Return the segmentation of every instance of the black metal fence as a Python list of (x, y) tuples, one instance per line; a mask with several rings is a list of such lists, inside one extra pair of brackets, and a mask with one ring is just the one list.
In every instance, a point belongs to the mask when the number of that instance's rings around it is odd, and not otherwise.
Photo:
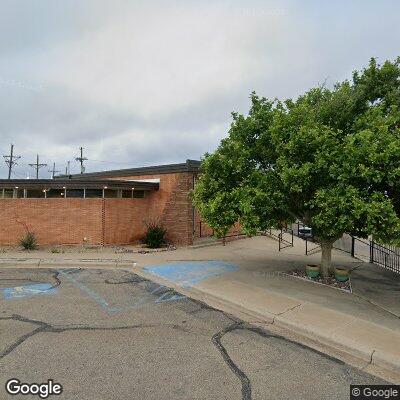
[(274, 237), (278, 239), (279, 251), (280, 251), (288, 247), (293, 247), (294, 245), (294, 233), (292, 229), (286, 228), (281, 228), (278, 232), (278, 233), (273, 232), (273, 230), (269, 228), (269, 231), (263, 233), (266, 233), (270, 236)]
[(370, 262), (375, 263), (382, 266), (387, 269), (400, 274), (400, 256), (399, 252), (389, 247), (383, 246), (372, 241), (370, 243)]
[[(378, 265), (393, 272), (400, 274), (400, 248), (393, 246), (385, 246), (369, 240), (364, 240), (344, 233), (343, 237), (338, 240), (334, 243), (333, 248), (349, 253), (352, 256)], [(306, 255), (314, 253), (320, 249), (320, 246), (314, 242), (312, 235), (302, 235), (304, 225), (300, 223), (293, 224), (290, 230), (294, 235), (303, 238), (305, 241), (305, 249)]]

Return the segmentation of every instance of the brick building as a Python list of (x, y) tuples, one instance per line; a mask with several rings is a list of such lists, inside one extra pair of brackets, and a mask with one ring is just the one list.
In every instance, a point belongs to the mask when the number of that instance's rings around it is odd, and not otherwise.
[(39, 244), (80, 244), (85, 243), (109, 245), (114, 244), (125, 244), (137, 242), (145, 231), (145, 222), (158, 220), (167, 230), (167, 239), (171, 244), (186, 245), (193, 243), (194, 237), (202, 235), (201, 230), (211, 232), (198, 218), (189, 198), (189, 192), (194, 186), (200, 167), (200, 161), (187, 160), (185, 163), (107, 171), (59, 177), (52, 179), (26, 180), (0, 180), (0, 245), (10, 245), (17, 244), (22, 236), (28, 231), (35, 233)]

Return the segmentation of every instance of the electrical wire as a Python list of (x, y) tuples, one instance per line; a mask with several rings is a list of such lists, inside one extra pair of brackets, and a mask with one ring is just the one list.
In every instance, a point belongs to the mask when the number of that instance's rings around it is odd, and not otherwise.
[(112, 164), (117, 164), (132, 165), (132, 162), (123, 162), (109, 161), (101, 160), (89, 159), (86, 161), (91, 161), (96, 162)]

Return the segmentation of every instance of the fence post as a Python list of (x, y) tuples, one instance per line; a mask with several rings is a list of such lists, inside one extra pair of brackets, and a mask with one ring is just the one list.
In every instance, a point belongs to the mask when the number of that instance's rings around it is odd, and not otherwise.
[(278, 233), (278, 237), (279, 251), (281, 251), (281, 242), (282, 234), (280, 233)]
[(306, 250), (305, 254), (307, 255), (308, 253), (308, 245), (307, 247), (308, 242), (308, 238), (306, 236), (305, 240), (305, 244)]
[(351, 247), (351, 256), (354, 257), (355, 255), (355, 240), (354, 236), (352, 236)]
[(370, 263), (373, 263), (374, 261), (374, 242), (372, 241), (370, 241)]

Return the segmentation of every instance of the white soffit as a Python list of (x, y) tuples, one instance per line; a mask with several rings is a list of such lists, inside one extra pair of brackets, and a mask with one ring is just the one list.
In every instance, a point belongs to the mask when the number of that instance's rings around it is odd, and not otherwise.
[(156, 183), (160, 183), (160, 178), (154, 178), (150, 179), (137, 179), (129, 180), (125, 180), (123, 181), (132, 182), (143, 182)]

